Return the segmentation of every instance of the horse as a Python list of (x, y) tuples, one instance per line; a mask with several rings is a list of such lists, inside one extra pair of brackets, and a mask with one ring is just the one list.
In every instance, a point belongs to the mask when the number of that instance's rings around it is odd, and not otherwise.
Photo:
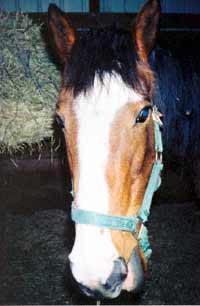
[(78, 35), (68, 21), (61, 10), (54, 4), (50, 5), (48, 11), (48, 22), (50, 33), (50, 39), (53, 43), (60, 61), (64, 65), (63, 77), (56, 110), (56, 117), (63, 131), (67, 149), (67, 154), (72, 177), (74, 200), (72, 207), (72, 218), (75, 222), (75, 241), (69, 259), (72, 274), (83, 293), (90, 297), (107, 298), (116, 298), (124, 290), (136, 293), (140, 290), (144, 281), (144, 274), (151, 251), (149, 246), (147, 229), (145, 223), (148, 218), (153, 193), (160, 186), (160, 175), (162, 168), (162, 147), (160, 114), (152, 102), (155, 84), (154, 74), (150, 66), (148, 59), (155, 44), (160, 14), (160, 0), (148, 0), (138, 14), (135, 23), (134, 30), (130, 32), (119, 28), (115, 26), (106, 28), (88, 29)]

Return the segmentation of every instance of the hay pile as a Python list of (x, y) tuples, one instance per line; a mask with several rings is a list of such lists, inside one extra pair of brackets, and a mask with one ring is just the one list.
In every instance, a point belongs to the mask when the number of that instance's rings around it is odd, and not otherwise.
[(41, 27), (32, 23), (29, 17), (21, 14), (11, 15), (6, 13), (0, 12), (0, 91), (0, 153), (7, 151), (14, 152), (21, 150), (25, 147), (30, 146), (35, 143), (39, 144), (46, 138), (53, 139), (53, 115), (57, 98), (60, 81), (60, 73), (50, 59), (46, 50), (46, 46), (41, 34)]

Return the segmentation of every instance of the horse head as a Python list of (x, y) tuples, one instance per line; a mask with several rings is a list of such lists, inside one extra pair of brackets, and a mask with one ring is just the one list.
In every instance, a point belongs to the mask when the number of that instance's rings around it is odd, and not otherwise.
[(137, 292), (143, 283), (143, 275), (147, 265), (147, 257), (145, 253), (145, 249), (140, 242), (139, 236), (143, 231), (143, 220), (141, 211), (144, 200), (145, 193), (151, 181), (158, 180), (159, 173), (154, 180), (152, 172), (159, 152), (156, 148), (158, 144), (155, 121), (159, 121), (159, 117), (152, 104), (152, 97), (154, 90), (154, 76), (148, 62), (148, 57), (155, 43), (160, 11), (159, 0), (148, 0), (136, 18), (134, 30), (130, 32), (114, 27), (84, 31), (78, 34), (69, 24), (62, 12), (54, 5), (49, 6), (49, 24), (52, 38), (59, 56), (64, 65), (63, 79), (57, 106), (57, 114), (61, 120), (67, 146), (67, 153), (73, 182), (74, 198), (72, 218), (76, 221), (76, 234), (74, 246), (69, 257), (72, 273), (75, 279), (85, 293), (90, 296), (101, 296), (111, 298), (117, 297), (122, 290)]

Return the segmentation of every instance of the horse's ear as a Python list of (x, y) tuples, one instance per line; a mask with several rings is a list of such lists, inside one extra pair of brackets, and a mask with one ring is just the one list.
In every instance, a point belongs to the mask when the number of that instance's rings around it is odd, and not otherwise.
[(135, 29), (134, 38), (137, 52), (140, 60), (144, 63), (148, 63), (148, 56), (155, 44), (158, 25), (159, 24), (160, 10), (160, 1), (158, 0), (148, 0), (139, 13), (136, 18)]
[(53, 36), (53, 41), (54, 41), (57, 52), (62, 62), (65, 62), (70, 51), (74, 44), (75, 40), (75, 33), (64, 16), (62, 11), (55, 5), (54, 4), (50, 4), (48, 10), (48, 23), (50, 31)]

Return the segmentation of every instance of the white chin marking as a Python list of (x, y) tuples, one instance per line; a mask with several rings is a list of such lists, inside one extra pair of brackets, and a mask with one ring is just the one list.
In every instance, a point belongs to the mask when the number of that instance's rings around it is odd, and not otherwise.
[(73, 275), (78, 282), (92, 289), (97, 288), (100, 283), (105, 284), (114, 267), (114, 261), (118, 256), (118, 255), (113, 245), (111, 240), (111, 236), (108, 230), (104, 231), (104, 235), (101, 235), (99, 228), (87, 225), (82, 225), (80, 224), (76, 226), (76, 238), (74, 246), (72, 251), (69, 257), (72, 264), (71, 266)]
[[(117, 111), (128, 103), (141, 101), (142, 97), (125, 84), (122, 80), (120, 76), (105, 74), (103, 82), (97, 77), (95, 77), (94, 86), (86, 94), (82, 93), (75, 100), (75, 111), (78, 123), (78, 144), (77, 142), (79, 165), (79, 171), (78, 188), (75, 201), (77, 206), (82, 209), (103, 213), (107, 214), (109, 209), (109, 192), (105, 177), (105, 171), (108, 160), (109, 152), (109, 136), (111, 126)], [(76, 240), (70, 258), (73, 263), (72, 270), (76, 280), (86, 285), (89, 283), (94, 284), (98, 281), (105, 282), (113, 268), (113, 262), (119, 255), (112, 241), (109, 229), (102, 232), (96, 226), (82, 225), (78, 224), (76, 227)]]

